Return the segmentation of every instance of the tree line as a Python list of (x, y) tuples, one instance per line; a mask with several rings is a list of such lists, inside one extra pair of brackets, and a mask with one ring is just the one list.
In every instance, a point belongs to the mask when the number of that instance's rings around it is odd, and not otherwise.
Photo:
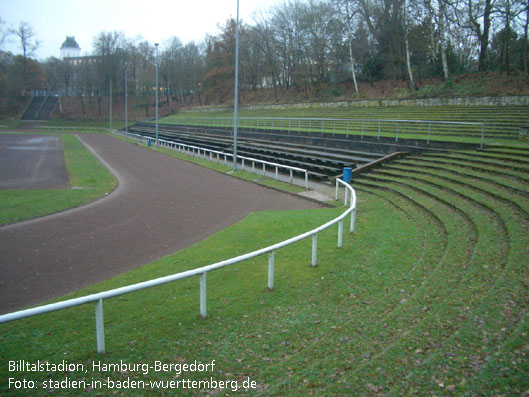
[[(254, 16), (252, 22), (240, 22), (240, 58), (239, 85), (241, 94), (269, 90), (277, 101), (282, 93), (293, 91), (307, 97), (333, 83), (349, 83), (361, 94), (358, 81), (373, 83), (380, 80), (406, 81), (410, 90), (415, 90), (422, 79), (436, 77), (449, 81), (453, 75), (490, 71), (528, 73), (528, 40), (529, 6), (525, 0), (288, 0)], [(99, 99), (108, 95), (111, 82), (114, 95), (123, 95), (126, 87), (129, 95), (136, 97), (141, 105), (150, 106), (152, 102), (156, 61), (158, 62), (160, 94), (163, 102), (210, 104), (224, 103), (232, 100), (235, 62), (235, 20), (228, 20), (215, 35), (207, 35), (203, 42), (183, 44), (176, 36), (159, 45), (139, 39), (131, 40), (119, 32), (103, 32), (94, 38), (92, 56), (76, 63), (52, 57), (41, 63), (32, 58), (38, 44), (29, 25), (22, 22), (17, 30), (0, 30), (0, 47), (8, 34), (14, 35), (20, 42), (22, 55), (14, 55), (4, 51), (0, 52), (0, 96), (19, 95), (28, 90), (43, 89), (60, 92), (64, 95), (90, 96)]]

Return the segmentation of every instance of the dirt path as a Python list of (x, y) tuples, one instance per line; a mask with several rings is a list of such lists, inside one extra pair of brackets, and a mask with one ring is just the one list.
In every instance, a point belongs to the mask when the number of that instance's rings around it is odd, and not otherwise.
[(261, 210), (314, 208), (317, 204), (291, 195), (285, 194), (208, 170), (105, 135), (82, 135), (82, 140), (119, 179), (118, 188), (108, 196), (88, 205), (61, 213), (0, 228), (0, 314), (42, 302), (103, 280), (139, 266), (193, 244), (243, 218), (252, 211)]

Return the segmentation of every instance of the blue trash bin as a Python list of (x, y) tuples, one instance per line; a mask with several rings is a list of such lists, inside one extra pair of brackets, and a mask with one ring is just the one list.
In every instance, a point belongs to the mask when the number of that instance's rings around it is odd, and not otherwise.
[(148, 140), (147, 146), (150, 147), (151, 147), (151, 140)]
[(352, 178), (352, 168), (350, 167), (344, 167), (343, 170), (343, 181), (347, 183), (350, 183)]

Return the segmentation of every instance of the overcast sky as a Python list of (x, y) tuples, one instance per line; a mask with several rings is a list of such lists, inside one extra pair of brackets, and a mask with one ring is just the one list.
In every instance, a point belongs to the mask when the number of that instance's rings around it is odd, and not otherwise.
[[(17, 28), (22, 21), (30, 23), (36, 38), (41, 43), (36, 53), (36, 59), (43, 60), (51, 56), (60, 57), (60, 47), (67, 36), (74, 36), (81, 49), (82, 56), (91, 53), (93, 40), (100, 32), (122, 31), (128, 39), (133, 39), (139, 36), (148, 41), (162, 44), (171, 37), (177, 36), (184, 44), (191, 41), (199, 42), (208, 34), (218, 34), (217, 24), (223, 25), (229, 17), (235, 18), (237, 11), (237, 0), (158, 0), (154, 1), (144, 0), (0, 0), (0, 17), (4, 22), (3, 28)], [(247, 22), (253, 22), (252, 13), (266, 10), (279, 0), (239, 0), (240, 18)], [(17, 54), (21, 53), (19, 44), (13, 35), (9, 42), (4, 45), (4, 49)]]

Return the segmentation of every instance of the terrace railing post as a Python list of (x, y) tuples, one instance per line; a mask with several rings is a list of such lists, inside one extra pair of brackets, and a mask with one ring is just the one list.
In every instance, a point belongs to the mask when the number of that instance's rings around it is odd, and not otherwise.
[(277, 181), (278, 177), (278, 166), (275, 166), (275, 178)]
[(362, 129), (361, 138), (363, 141), (364, 131), (364, 120), (362, 120)]
[(293, 182), (293, 171), (294, 170), (290, 169), (290, 184), (294, 183)]
[(206, 295), (207, 291), (206, 284), (206, 277), (207, 273), (205, 272), (200, 275), (200, 314), (202, 318), (206, 318), (207, 316)]
[(338, 192), (339, 186), (338, 179), (336, 179), (335, 182), (335, 199), (337, 202), (338, 198)]
[(338, 248), (342, 248), (343, 230), (343, 219), (339, 221), (338, 226)]
[(345, 188), (345, 192), (344, 205), (345, 206), (347, 205), (348, 195), (348, 190), (349, 189)]
[(96, 303), (95, 309), (96, 327), (97, 352), (101, 354), (105, 353), (105, 346), (104, 329), (103, 306), (103, 300), (99, 299)]
[(309, 189), (308, 184), (308, 173), (309, 172), (305, 171), (305, 189), (307, 190)]
[(275, 257), (274, 251), (269, 252), (268, 265), (268, 289), (271, 290), (274, 288), (274, 255)]
[(356, 210), (356, 206), (351, 213), (350, 230), (351, 233), (353, 233), (355, 228)]
[(312, 236), (312, 257), (311, 264), (312, 266), (316, 266), (317, 262), (317, 233)]

